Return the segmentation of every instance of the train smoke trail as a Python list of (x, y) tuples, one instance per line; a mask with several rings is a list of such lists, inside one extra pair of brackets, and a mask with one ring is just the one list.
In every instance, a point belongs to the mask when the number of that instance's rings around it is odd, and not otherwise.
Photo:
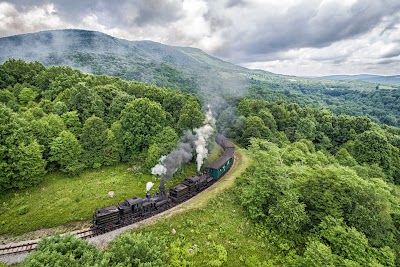
[(197, 171), (200, 172), (201, 167), (203, 164), (205, 158), (207, 157), (208, 153), (207, 145), (210, 137), (213, 133), (215, 129), (210, 125), (214, 125), (215, 123), (210, 107), (208, 107), (209, 109), (206, 114), (206, 117), (204, 123), (205, 125), (193, 131), (196, 133), (197, 140), (195, 141), (197, 157), (196, 159), (197, 163)]
[(166, 156), (162, 156), (157, 164), (152, 168), (151, 173), (157, 175), (161, 176), (160, 188), (164, 189), (165, 184), (182, 165), (190, 161), (193, 157), (192, 152), (195, 150), (197, 154), (197, 169), (199, 172), (202, 165), (208, 153), (207, 146), (208, 140), (215, 129), (210, 125), (214, 125), (215, 121), (212, 116), (211, 109), (206, 114), (205, 125), (197, 129), (194, 129), (195, 135), (190, 130), (186, 131), (184, 135), (181, 139), (175, 150)]
[(181, 166), (191, 160), (193, 156), (192, 153), (194, 147), (194, 143), (195, 137), (191, 131), (186, 131), (180, 142), (177, 146), (176, 149), (166, 156), (162, 156), (159, 163), (153, 167), (151, 173), (161, 176), (160, 188), (164, 188), (165, 183), (168, 181), (179, 168)]
[(146, 185), (146, 192), (149, 192), (153, 186), (155, 184), (151, 182), (147, 182)]

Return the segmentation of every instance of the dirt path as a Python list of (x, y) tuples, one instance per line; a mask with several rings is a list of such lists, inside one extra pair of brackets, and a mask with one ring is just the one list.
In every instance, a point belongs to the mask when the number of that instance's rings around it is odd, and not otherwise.
[(177, 213), (194, 208), (197, 208), (203, 206), (213, 197), (220, 192), (224, 190), (233, 186), (236, 178), (249, 166), (250, 166), (251, 160), (245, 153), (244, 151), (236, 147), (235, 163), (229, 172), (219, 181), (214, 184), (209, 188), (204, 191), (195, 197), (183, 203), (177, 207), (171, 212), (170, 212), (164, 217), (170, 217)]

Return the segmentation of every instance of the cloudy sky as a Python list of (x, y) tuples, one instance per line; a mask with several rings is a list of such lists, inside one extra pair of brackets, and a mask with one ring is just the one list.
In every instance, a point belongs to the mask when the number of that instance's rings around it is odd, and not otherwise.
[(166, 44), (201, 48), (208, 53), (234, 63), (251, 68), (258, 68), (277, 73), (308, 76), (338, 74), (356, 74), (365, 73), (387, 75), (400, 74), (400, 0), (157, 0), (49, 0), (45, 1), (33, 0), (0, 0), (0, 36), (5, 36), (51, 29), (78, 28), (100, 31), (116, 37), (132, 40), (152, 40)]

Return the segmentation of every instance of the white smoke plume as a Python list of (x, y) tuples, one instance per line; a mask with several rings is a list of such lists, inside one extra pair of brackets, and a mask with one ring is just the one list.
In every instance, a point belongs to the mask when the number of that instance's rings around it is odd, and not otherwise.
[(208, 153), (207, 146), (208, 140), (215, 129), (210, 125), (214, 125), (215, 121), (212, 116), (210, 108), (206, 114), (206, 118), (204, 122), (205, 125), (193, 131), (197, 134), (193, 135), (192, 131), (188, 130), (184, 134), (176, 148), (176, 149), (166, 156), (161, 157), (158, 164), (153, 167), (151, 173), (161, 176), (160, 187), (163, 187), (166, 181), (168, 181), (179, 168), (180, 167), (191, 160), (193, 156), (192, 154), (193, 150), (196, 150), (197, 156), (197, 169), (199, 172), (202, 165)]
[(201, 167), (203, 164), (205, 158), (207, 157), (208, 153), (207, 145), (210, 138), (214, 131), (214, 127), (210, 126), (215, 124), (215, 119), (213, 118), (211, 110), (209, 106), (208, 105), (209, 110), (207, 111), (206, 116), (204, 123), (204, 126), (201, 127), (197, 129), (194, 129), (197, 138), (195, 142), (196, 147), (197, 159), (196, 157), (197, 165), (197, 171), (200, 172)]
[(160, 175), (166, 174), (167, 170), (167, 169), (163, 164), (163, 163), (167, 156), (163, 155), (159, 160), (159, 163), (154, 166), (151, 171), (151, 173), (157, 175), (162, 176)]
[(151, 182), (147, 182), (146, 185), (146, 192), (149, 192), (153, 186), (155, 184)]

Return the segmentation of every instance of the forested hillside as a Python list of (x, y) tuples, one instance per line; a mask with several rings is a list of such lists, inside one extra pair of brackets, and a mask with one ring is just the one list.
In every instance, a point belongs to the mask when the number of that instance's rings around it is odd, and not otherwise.
[(269, 243), (275, 245), (278, 256), (268, 262), (273, 265), (298, 266), (398, 266), (400, 262), (400, 190), (400, 128), (377, 125), (365, 117), (337, 116), (330, 111), (308, 108), (302, 108), (295, 104), (245, 99), (237, 103), (238, 117), (228, 126), (227, 133), (239, 143), (248, 147), (255, 163), (238, 181), (237, 190), (241, 192), (238, 199), (256, 226), (260, 235)]
[(38, 61), (47, 66), (60, 65), (73, 67), (88, 73), (99, 75), (110, 75), (126, 79), (150, 83), (159, 86), (171, 88), (196, 95), (206, 102), (216, 106), (224, 102), (227, 97), (245, 96), (270, 101), (282, 100), (287, 102), (296, 103), (302, 106), (307, 105), (318, 108), (328, 108), (338, 115), (367, 116), (374, 122), (396, 126), (400, 126), (399, 118), (400, 92), (399, 83), (389, 82), (339, 81), (319, 80), (308, 78), (285, 76), (259, 70), (252, 70), (234, 65), (211, 56), (198, 49), (192, 48), (171, 46), (149, 41), (129, 41), (116, 38), (99, 32), (80, 30), (57, 30), (12, 36), (0, 38), (0, 64), (10, 58), (22, 59), (28, 61)]
[(248, 91), (247, 96), (251, 98), (272, 101), (282, 100), (286, 102), (295, 103), (304, 106), (308, 106), (321, 109), (322, 108), (330, 109), (335, 115), (368, 116), (373, 122), (395, 126), (400, 126), (400, 89), (399, 85), (381, 85), (359, 82), (346, 82), (309, 80), (295, 77), (293, 79), (271, 78), (256, 79), (252, 80)]
[(175, 145), (183, 130), (192, 129), (201, 125), (204, 118), (198, 98), (176, 91), (168, 90), (138, 82), (128, 82), (114, 77), (88, 75), (68, 67), (56, 67), (46, 68), (39, 63), (26, 63), (22, 61), (9, 60), (0, 66), (0, 159), (0, 189), (25, 188), (39, 183), (46, 172), (57, 170), (73, 175), (80, 173), (84, 169), (97, 168), (123, 162), (140, 162), (146, 169), (155, 165), (161, 155), (168, 153)]
[[(201, 266), (205, 264), (216, 266), (397, 266), (400, 262), (400, 128), (377, 124), (367, 117), (336, 115), (328, 109), (319, 109), (281, 101), (269, 101), (227, 96), (218, 116), (217, 125), (219, 130), (247, 149), (254, 163), (238, 180), (232, 191), (220, 195), (208, 203), (209, 208), (188, 216), (209, 216), (207, 225), (194, 227), (198, 223), (178, 216), (159, 228), (157, 237), (151, 234), (129, 234), (114, 241), (106, 251), (101, 251), (83, 241), (79, 241), (69, 236), (43, 240), (36, 251), (22, 265), (29, 266), (42, 263), (64, 262), (64, 266), (71, 265), (124, 266), (138, 262), (160, 266)], [(45, 67), (39, 63), (8, 60), (0, 68), (0, 157), (0, 187), (3, 192), (12, 190), (23, 193), (21, 189), (39, 184), (45, 173), (59, 170), (73, 176), (86, 169), (96, 169), (122, 162), (139, 164), (144, 170), (152, 167), (162, 155), (174, 147), (183, 130), (200, 126), (204, 119), (199, 99), (191, 95), (138, 82), (129, 82), (114, 77), (89, 75), (67, 67)], [(204, 240), (207, 245), (200, 249), (185, 239), (185, 235)], [(179, 235), (170, 235), (171, 227), (177, 220), (180, 228)], [(238, 250), (243, 243), (252, 245), (243, 256)], [(233, 240), (229, 234), (232, 230), (236, 234)], [(239, 222), (228, 222), (232, 217)], [(2, 208), (8, 208), (5, 201)]]

